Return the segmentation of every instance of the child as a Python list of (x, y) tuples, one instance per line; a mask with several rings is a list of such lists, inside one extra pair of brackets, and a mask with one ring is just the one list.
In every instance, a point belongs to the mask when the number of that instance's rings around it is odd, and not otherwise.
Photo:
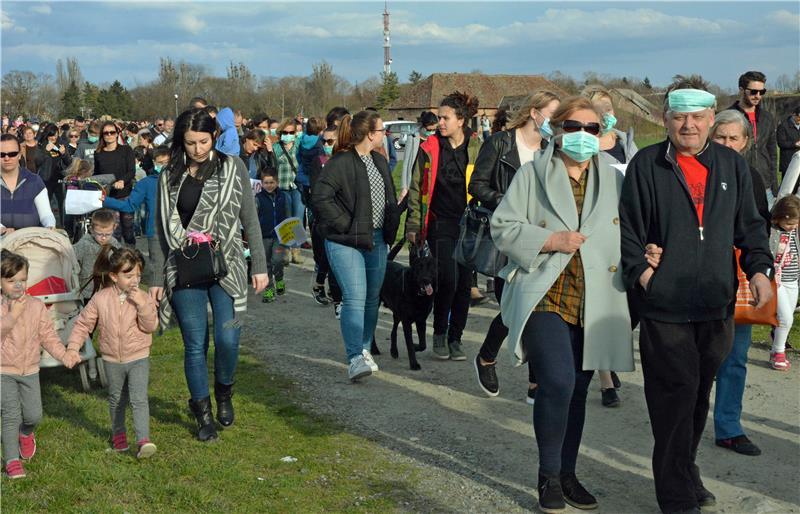
[(159, 146), (153, 152), (154, 173), (137, 181), (130, 195), (124, 199), (119, 199), (108, 197), (104, 200), (104, 207), (123, 212), (133, 213), (138, 211), (143, 203), (145, 205), (146, 215), (144, 234), (148, 242), (148, 260), (151, 260), (156, 251), (155, 246), (157, 244), (155, 223), (157, 210), (156, 197), (160, 172), (169, 165), (170, 153), (169, 148), (165, 146)]
[(285, 286), (283, 270), (287, 262), (288, 250), (285, 246), (279, 244), (274, 228), (289, 216), (289, 204), (286, 193), (278, 189), (277, 176), (277, 169), (267, 166), (261, 170), (261, 179), (262, 189), (255, 198), (265, 251), (269, 275), (269, 287), (263, 292), (262, 302), (269, 303), (275, 301), (275, 294), (282, 296), (285, 292)]
[(131, 404), (138, 447), (137, 458), (151, 457), (156, 451), (156, 446), (149, 440), (149, 408), (147, 392), (149, 377), (149, 354), (152, 341), (152, 334), (158, 327), (157, 307), (154, 300), (139, 287), (144, 264), (141, 254), (135, 249), (104, 247), (99, 256), (93, 270), (94, 286), (97, 291), (77, 319), (69, 339), (69, 346), (80, 346), (97, 326), (99, 351), (104, 362), (108, 381), (109, 403), (112, 425), (112, 445), (116, 452), (128, 451), (125, 421), (125, 414), (127, 403)]
[(73, 246), (80, 268), (78, 276), (81, 286), (81, 294), (87, 303), (94, 293), (89, 283), (92, 279), (92, 271), (101, 249), (107, 246), (117, 248), (121, 245), (114, 236), (114, 230), (117, 224), (114, 220), (114, 212), (108, 209), (98, 209), (92, 213), (92, 224), (91, 233), (85, 235)]
[(3, 455), (7, 476), (12, 479), (26, 477), (25, 471), (20, 459), (30, 460), (36, 452), (34, 429), (42, 417), (41, 394), (39, 380), (40, 347), (44, 347), (52, 356), (60, 360), (69, 368), (80, 362), (76, 346), (66, 349), (55, 330), (53, 322), (43, 302), (26, 294), (26, 285), (28, 273), (28, 261), (23, 257), (3, 249), (0, 253), (0, 279), (2, 291), (2, 327), (0, 331), (0, 346), (2, 350), (2, 358), (0, 366), (1, 392), (0, 414), (2, 418), (2, 437)]
[(798, 225), (800, 221), (800, 198), (794, 195), (790, 195), (780, 199), (772, 209), (772, 220), (773, 228), (770, 240), (770, 246), (774, 256), (775, 280), (778, 285), (777, 294), (778, 299), (777, 306), (779, 326), (774, 329), (770, 357), (770, 364), (773, 369), (781, 371), (789, 371), (791, 364), (786, 358), (785, 352), (786, 342), (793, 323), (794, 311), (797, 305), (798, 295), (798, 281), (800, 277), (800, 270), (798, 262)]

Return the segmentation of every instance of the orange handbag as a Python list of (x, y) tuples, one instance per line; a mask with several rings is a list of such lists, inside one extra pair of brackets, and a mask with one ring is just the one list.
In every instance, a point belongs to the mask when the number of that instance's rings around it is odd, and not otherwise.
[(770, 281), (773, 293), (772, 298), (766, 305), (757, 310), (751, 303), (754, 299), (749, 287), (749, 282), (739, 263), (739, 258), (742, 252), (738, 249), (735, 249), (736, 261), (739, 285), (736, 296), (735, 314), (734, 316), (736, 324), (770, 325), (774, 327), (779, 325), (777, 317), (777, 284), (775, 280)]

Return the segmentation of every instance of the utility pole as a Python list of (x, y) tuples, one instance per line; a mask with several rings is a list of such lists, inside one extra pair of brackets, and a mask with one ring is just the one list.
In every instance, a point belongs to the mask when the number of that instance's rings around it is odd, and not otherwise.
[(391, 67), (392, 61), (391, 57), (390, 28), (390, 14), (388, 10), (388, 0), (385, 0), (385, 9), (383, 13), (383, 37), (384, 59), (384, 63), (383, 70), (385, 74), (391, 73)]

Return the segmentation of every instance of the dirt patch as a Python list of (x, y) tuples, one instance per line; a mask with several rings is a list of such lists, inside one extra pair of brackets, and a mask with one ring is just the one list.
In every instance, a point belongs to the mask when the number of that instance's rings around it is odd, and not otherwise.
[[(397, 361), (388, 355), (391, 315), (382, 308), (376, 337), (383, 354), (375, 358), (382, 370), (358, 385), (347, 380), (343, 342), (332, 307), (317, 306), (310, 294), (312, 278), (310, 252), (305, 252), (307, 264), (290, 266), (286, 272), (287, 294), (268, 306), (253, 298), (246, 316), (242, 345), (263, 359), (275, 373), (289, 377), (303, 393), (305, 408), (333, 417), (348, 429), (378, 442), (402, 462), (412, 461), (421, 467), (418, 493), (429, 500), (407, 505), (407, 510), (430, 512), (521, 512), (535, 510), (537, 455), (532, 426), (532, 407), (526, 404), (527, 368), (513, 368), (505, 345), (497, 365), (502, 390), (497, 398), (487, 398), (477, 386), (472, 361), (498, 308), (493, 302), (471, 309), (463, 339), (467, 362), (434, 361), (429, 350), (419, 355), (422, 371), (410, 371), (402, 343)], [(763, 453), (758, 457), (742, 456), (715, 446), (711, 415), (701, 444), (698, 460), (706, 485), (717, 497), (717, 512), (738, 513), (800, 512), (800, 490), (797, 485), (800, 460), (800, 370), (781, 373), (767, 368), (768, 353), (759, 347), (751, 349), (742, 425)], [(597, 495), (601, 513), (658, 513), (650, 465), (652, 441), (637, 350), (635, 373), (621, 373), (621, 408), (602, 408), (597, 378), (590, 387), (585, 430), (577, 474), (589, 491)]]

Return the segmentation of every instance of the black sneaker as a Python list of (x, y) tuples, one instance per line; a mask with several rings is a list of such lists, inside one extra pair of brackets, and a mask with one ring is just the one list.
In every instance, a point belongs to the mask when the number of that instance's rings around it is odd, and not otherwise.
[(596, 509), (598, 505), (596, 498), (587, 491), (580, 483), (574, 473), (566, 473), (561, 475), (560, 482), (563, 496), (566, 502), (576, 508), (583, 510), (591, 510)]
[(312, 294), (315, 301), (319, 304), (324, 306), (329, 305), (330, 299), (326, 295), (324, 286), (313, 286), (312, 289)]
[(710, 507), (716, 505), (716, 500), (715, 495), (705, 488), (701, 478), (699, 469), (693, 462), (689, 469), (690, 474), (695, 490), (695, 496), (699, 507)]
[(725, 439), (716, 439), (716, 445), (733, 451), (740, 454), (751, 456), (757, 456), (761, 454), (761, 450), (744, 435), (740, 435), (733, 438)]
[(474, 365), (479, 385), (486, 394), (491, 397), (496, 397), (499, 393), (499, 384), (496, 372), (496, 363), (484, 365), (480, 364), (480, 356), (475, 356)]
[(602, 399), (602, 406), (612, 408), (620, 406), (620, 400), (614, 388), (609, 388), (607, 389), (601, 389)]
[(549, 513), (556, 513), (566, 511), (566, 506), (561, 484), (558, 478), (549, 478), (539, 475), (538, 489), (539, 497), (539, 507), (542, 512)]

